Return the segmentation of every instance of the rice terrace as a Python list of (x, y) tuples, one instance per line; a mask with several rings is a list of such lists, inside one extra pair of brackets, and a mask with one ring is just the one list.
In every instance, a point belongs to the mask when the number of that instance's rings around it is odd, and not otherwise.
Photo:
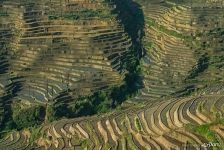
[(0, 150), (214, 150), (224, 150), (224, 0), (0, 0)]

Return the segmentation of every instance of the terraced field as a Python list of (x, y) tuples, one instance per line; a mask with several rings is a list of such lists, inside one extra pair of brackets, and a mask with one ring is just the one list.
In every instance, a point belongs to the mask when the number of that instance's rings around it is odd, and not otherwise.
[[(221, 6), (219, 7), (210, 6), (204, 7), (198, 7), (198, 5), (193, 3), (190, 5), (186, 3), (177, 5), (169, 2), (165, 3), (166, 2), (153, 2), (151, 3), (139, 0), (144, 11), (145, 19), (145, 37), (144, 41), (145, 51), (145, 55), (142, 59), (143, 63), (142, 67), (144, 79), (143, 80), (145, 87), (141, 92), (142, 96), (138, 96), (138, 98), (136, 99), (153, 100), (161, 97), (178, 94), (184, 94), (188, 91), (192, 90), (191, 87), (202, 87), (208, 84), (216, 83), (222, 81), (223, 70), (222, 65), (218, 67), (217, 63), (221, 64), (223, 63), (217, 59), (223, 56), (222, 47), (222, 37), (218, 35), (218, 30), (223, 28), (223, 14), (224, 10)], [(213, 65), (212, 61), (213, 57), (215, 60)], [(216, 19), (214, 24), (214, 18)]]
[[(27, 0), (10, 0), (8, 1), (0, 1), (0, 59), (0, 123), (11, 113), (12, 105), (22, 102), (20, 107), (38, 105), (48, 106), (48, 104), (74, 102), (81, 97), (85, 97), (101, 91), (108, 91), (111, 87), (124, 85), (130, 74), (137, 74), (136, 68), (128, 69), (128, 65), (132, 59), (139, 59), (140, 74), (142, 85), (134, 78), (132, 84), (142, 87), (134, 97), (128, 95), (122, 104), (110, 112), (75, 118), (61, 118), (52, 122), (45, 121), (40, 125), (5, 133), (0, 141), (0, 147), (4, 149), (61, 149), (68, 150), (77, 149), (84, 150), (95, 149), (106, 150), (110, 149), (123, 150), (145, 150), (177, 150), (222, 149), (224, 145), (224, 66), (223, 48), (224, 38), (224, 6), (223, 1), (189, 1), (125, 0), (52, 0), (35, 2)], [(144, 29), (139, 29), (138, 18), (140, 9), (144, 19)], [(136, 18), (136, 25), (128, 25), (130, 18)], [(113, 91), (111, 95), (118, 95), (121, 90), (117, 93)], [(100, 99), (99, 95), (96, 99)]]
[[(127, 54), (132, 44), (130, 39), (124, 31), (123, 27), (114, 18), (109, 16), (111, 14), (104, 14), (104, 18), (99, 18), (100, 13), (92, 16), (90, 15), (86, 18), (77, 19), (72, 17), (82, 17), (82, 15), (88, 15), (87, 10), (96, 11), (93, 9), (97, 8), (104, 13), (109, 13), (113, 8), (113, 4), (101, 3), (84, 3), (80, 1), (63, 2), (57, 1), (41, 1), (37, 3), (30, 1), (11, 1), (2, 3), (3, 12), (7, 12), (7, 15), (14, 19), (3, 22), (2, 26), (10, 27), (9, 24), (14, 25), (7, 32), (2, 30), (4, 38), (8, 38), (4, 34), (12, 35), (13, 40), (7, 44), (2, 45), (7, 48), (11, 46), (11, 56), (8, 60), (10, 72), (24, 78), (22, 90), (18, 92), (16, 99), (22, 99), (30, 101), (36, 101), (45, 103), (54, 99), (62, 92), (69, 89), (73, 92), (75, 97), (79, 95), (87, 95), (100, 89), (113, 85), (119, 84), (123, 78), (121, 64), (127, 59), (123, 56)], [(15, 13), (14, 8), (18, 8), (19, 17), (14, 17)], [(60, 14), (54, 10), (61, 10)], [(80, 13), (80, 15), (74, 15)], [(0, 19), (6, 19), (4, 17)]]
[(194, 96), (178, 99), (172, 99), (165, 101), (159, 101), (153, 104), (150, 103), (143, 107), (134, 107), (131, 109), (126, 111), (116, 112), (111, 115), (98, 116), (92, 117), (87, 117), (76, 119), (65, 119), (58, 121), (46, 126), (42, 129), (43, 137), (39, 139), (36, 144), (30, 145), (27, 141), (29, 134), (24, 131), (19, 133), (14, 133), (9, 135), (1, 142), (1, 146), (11, 149), (16, 145), (21, 146), (21, 150), (23, 148), (29, 149), (31, 146), (37, 149), (114, 149), (183, 149), (187, 147), (191, 149), (209, 149), (202, 145), (206, 143), (216, 142), (217, 139), (220, 143), (216, 145), (219, 147), (224, 137), (223, 131), (224, 127), (223, 124), (214, 124), (210, 126), (210, 131), (216, 135), (214, 141), (205, 137), (185, 128), (186, 124), (201, 125), (212, 123), (212, 122), (217, 114), (223, 114), (224, 100), (223, 93), (218, 94), (214, 94), (199, 96)]

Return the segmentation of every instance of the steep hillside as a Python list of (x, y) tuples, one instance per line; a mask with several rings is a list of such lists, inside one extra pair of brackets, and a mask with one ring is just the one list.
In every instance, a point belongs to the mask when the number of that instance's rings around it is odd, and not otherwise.
[[(38, 105), (45, 107), (45, 109), (55, 109), (56, 113), (61, 112), (60, 116), (66, 116), (59, 110), (68, 109), (69, 105), (73, 105), (80, 108), (84, 105), (100, 105), (101, 102), (83, 102), (85, 98), (90, 96), (96, 99), (93, 94), (100, 94), (105, 91), (107, 96), (109, 96), (121, 88), (125, 87), (125, 81), (132, 79), (132, 75), (126, 77), (133, 65), (128, 63), (134, 62), (136, 58), (132, 54), (135, 50), (133, 43), (133, 38), (125, 31), (126, 27), (118, 19), (118, 11), (114, 2), (110, 1), (79, 1), (75, 0), (71, 1), (40, 1), (36, 2), (30, 1), (21, 1), (12, 0), (8, 1), (1, 1), (0, 5), (1, 11), (0, 10), (1, 52), (0, 69), (1, 76), (0, 80), (1, 94), (4, 94), (1, 101), (8, 102), (6, 107), (2, 102), (2, 108), (7, 107), (8, 112), (7, 116), (13, 115), (16, 109), (21, 109)], [(107, 107), (103, 105), (115, 105), (115, 100), (111, 100), (102, 105), (102, 107)], [(4, 108), (0, 113), (4, 113)]]
[(224, 1), (194, 0), (189, 1), (161, 0), (71, 0), (66, 1), (58, 0), (41, 1), (9, 0), (0, 2), (0, 47), (0, 107), (1, 135), (0, 146), (4, 149), (86, 149), (99, 149), (103, 150), (114, 149), (120, 150), (145, 149), (171, 150), (198, 149), (222, 149), (224, 145), (224, 70), (223, 66), (224, 60), (223, 48), (224, 38)]
[[(8, 29), (12, 36), (12, 40), (2, 46), (9, 49), (10, 53), (11, 59), (8, 59), (10, 73), (19, 77), (23, 77), (23, 88), (17, 94), (17, 99), (24, 99), (30, 101), (47, 102), (53, 100), (63, 92), (70, 89), (74, 96), (83, 95), (87, 95), (104, 87), (114, 84), (118, 84), (121, 80), (123, 76), (118, 72), (122, 72), (121, 64), (125, 61), (124, 55), (128, 52), (131, 46), (131, 42), (128, 36), (124, 31), (123, 27), (117, 22), (111, 12), (113, 8), (113, 4), (104, 3), (73, 1), (69, 3), (63, 1), (35, 2), (24, 1), (19, 2), (13, 1), (3, 2), (3, 12), (5, 11), (9, 18), (13, 18), (14, 8), (18, 8), (19, 16), (8, 23), (14, 25)], [(8, 27), (7, 22), (3, 22)]]
[(205, 88), (206, 86), (218, 83), (223, 82), (223, 69), (222, 64), (223, 50), (223, 33), (222, 33), (224, 25), (223, 18), (224, 9), (221, 7), (216, 7), (207, 3), (201, 7), (197, 5), (201, 3), (192, 2), (191, 4), (182, 2), (182, 4), (167, 2), (151, 2), (139, 0), (138, 2), (141, 4), (144, 12), (145, 22), (145, 35), (144, 40), (145, 54), (142, 60), (142, 64), (144, 88), (141, 92), (142, 96), (138, 96), (137, 100), (155, 100), (161, 97), (172, 96), (178, 96), (185, 95), (197, 90)]

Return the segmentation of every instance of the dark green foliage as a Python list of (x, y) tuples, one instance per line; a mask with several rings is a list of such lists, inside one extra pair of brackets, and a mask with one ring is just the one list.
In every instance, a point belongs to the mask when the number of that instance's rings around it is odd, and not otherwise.
[(49, 15), (48, 18), (50, 20), (54, 20), (59, 19), (59, 16), (53, 15)]
[(6, 131), (16, 128), (16, 125), (14, 121), (12, 120), (8, 120), (10, 121), (6, 122), (4, 126), (5, 126), (4, 129)]
[(62, 117), (72, 118), (75, 117), (86, 116), (95, 114), (100, 113), (105, 113), (109, 111), (113, 108), (120, 104), (137, 92), (138, 88), (138, 86), (136, 86), (136, 81), (139, 80), (139, 76), (137, 72), (134, 72), (134, 73), (126, 75), (124, 84), (120, 86), (116, 86), (111, 88), (106, 91), (102, 91), (96, 92), (93, 95), (89, 96), (81, 97), (72, 102), (68, 103), (61, 102), (57, 102), (54, 104), (49, 108), (47, 110), (48, 115), (50, 115), (48, 119), (49, 121), (53, 121)]
[(0, 17), (8, 17), (10, 15), (6, 12), (0, 12)]
[(127, 74), (125, 78), (125, 82), (122, 86), (118, 87), (114, 87), (111, 93), (111, 98), (112, 96), (113, 102), (115, 102), (117, 104), (121, 104), (122, 102), (136, 94), (140, 87), (141, 86), (137, 84), (142, 81), (141, 80), (141, 79), (138, 73), (130, 73), (128, 74)]
[(1, 123), (0, 134), (0, 138), (3, 138), (5, 135), (6, 134), (9, 132), (10, 132), (14, 129), (16, 129), (16, 127), (17, 127), (15, 123), (11, 117), (8, 117), (10, 118), (6, 118), (8, 119), (4, 121), (2, 125)]
[(210, 59), (209, 63), (213, 66), (215, 66), (217, 68), (222, 68), (224, 65), (223, 61), (224, 63), (224, 56), (222, 55), (217, 55), (219, 56), (215, 55), (217, 56), (212, 56)]
[(125, 97), (127, 92), (127, 87), (128, 86), (124, 85), (120, 87), (114, 87), (111, 93), (111, 98), (112, 96), (113, 102), (112, 107), (114, 107), (118, 104), (119, 104), (125, 99), (127, 98)]
[(58, 117), (68, 116), (68, 109), (67, 108), (68, 106), (69, 105), (63, 102), (62, 103), (58, 102), (60, 103), (57, 103), (53, 105), (52, 106), (51, 111), (52, 109), (52, 114), (50, 114), (56, 116), (53, 118), (60, 118)]
[(52, 122), (58, 119), (57, 114), (56, 116), (56, 111), (54, 106), (49, 104), (46, 109), (46, 114), (47, 120), (48, 122)]
[(86, 116), (95, 114), (100, 113), (105, 113), (109, 111), (113, 108), (114, 108), (132, 96), (136, 93), (139, 87), (136, 85), (136, 81), (139, 80), (139, 73), (135, 72), (131, 74), (130, 73), (126, 75), (124, 85), (112, 87), (106, 91), (102, 91), (96, 92), (93, 95), (89, 96), (81, 97), (69, 103), (59, 102), (57, 102), (51, 106), (47, 109), (47, 114), (49, 115), (48, 119), (50, 122), (58, 119), (62, 117), (72, 118), (75, 117)]
[(41, 124), (43, 120), (45, 113), (45, 108), (42, 106), (31, 106), (33, 107), (19, 109), (15, 108), (14, 107), (13, 114), (13, 120), (17, 126), (18, 130), (19, 129), (30, 127)]
[[(141, 7), (140, 9), (140, 5), (132, 1), (126, 0), (121, 1), (119, 0), (114, 0), (117, 6), (116, 10), (118, 14), (119, 19), (121, 20), (125, 27), (125, 29), (135, 43), (137, 38), (141, 38), (143, 35), (144, 20), (144, 16)], [(139, 35), (140, 34), (142, 35)]]
[(77, 20), (81, 17), (79, 15), (71, 13), (70, 14), (68, 13), (63, 15), (63, 19), (68, 20)]
[(201, 73), (207, 69), (209, 65), (209, 58), (207, 53), (203, 55), (199, 58), (197, 65), (194, 67), (189, 76), (188, 79), (192, 79), (196, 77)]
[(111, 100), (109, 96), (109, 93), (108, 93), (101, 91), (96, 93), (91, 97), (91, 101), (93, 102), (92, 104), (94, 105), (92, 105), (94, 109), (95, 113), (103, 113), (108, 112), (109, 109), (110, 111), (112, 101)]
[[(142, 52), (141, 39), (143, 35), (144, 21), (143, 13), (137, 4), (133, 2), (126, 0), (122, 2), (118, 1), (114, 2), (117, 3), (119, 8), (112, 12), (108, 9), (102, 10), (84, 9), (77, 12), (72, 12), (60, 13), (60, 9), (57, 14), (52, 14), (48, 16), (48, 20), (55, 20), (59, 19), (66, 20), (74, 20), (95, 18), (106, 19), (113, 19), (117, 17), (124, 23), (125, 29), (128, 33), (131, 38), (134, 46), (130, 49), (130, 53), (125, 56), (126, 63), (122, 64), (122, 69), (126, 71), (125, 79), (123, 83), (119, 85), (113, 87), (109, 87), (104, 91), (100, 91), (93, 94), (89, 96), (81, 97), (71, 102), (64, 102), (62, 101), (47, 105), (46, 109), (41, 106), (27, 106), (21, 107), (19, 106), (11, 109), (13, 114), (10, 114), (11, 119), (4, 124), (8, 127), (3, 127), (6, 129), (18, 128), (19, 129), (35, 126), (41, 124), (45, 117), (47, 121), (51, 122), (58, 119), (62, 117), (77, 117), (91, 115), (99, 113), (104, 113), (109, 111), (117, 106), (135, 94), (139, 88), (140, 75), (139, 74), (140, 72), (139, 63)], [(119, 16), (115, 15), (118, 14)]]
[(214, 29), (209, 31), (208, 34), (209, 35), (213, 35), (224, 36), (224, 28), (216, 28)]
[(51, 116), (48, 117), (48, 121), (53, 121), (62, 117), (72, 118), (75, 117), (85, 116), (92, 115), (98, 113), (102, 113), (107, 112), (110, 110), (112, 101), (113, 100), (109, 99), (109, 93), (108, 93), (104, 91), (99, 91), (90, 96), (81, 97), (69, 103), (59, 102), (56, 103), (49, 107), (47, 111), (47, 114)]
[[(142, 45), (141, 40), (144, 34), (143, 32), (144, 24), (144, 18), (142, 10), (139, 8), (138, 4), (127, 0), (120, 2), (122, 1), (115, 0), (117, 8), (112, 14), (118, 14), (118, 17), (124, 25), (126, 30), (131, 38), (134, 46), (130, 49), (130, 53), (126, 57), (127, 60), (122, 64), (122, 68), (128, 72), (125, 76), (124, 83), (118, 86), (110, 87), (105, 91), (101, 91), (97, 92), (90, 96), (81, 97), (77, 99), (72, 102), (67, 103), (61, 102), (57, 102), (53, 104), (51, 110), (52, 110), (51, 114), (55, 116), (53, 120), (62, 117), (66, 117), (70, 118), (73, 117), (77, 117), (91, 115), (99, 113), (104, 113), (109, 111), (137, 93), (138, 89), (141, 88), (142, 83), (141, 82), (141, 73), (140, 62), (140, 58), (142, 54)], [(104, 11), (96, 10), (98, 11), (90, 10), (86, 10), (75, 13), (67, 15), (62, 15), (62, 18), (72, 19), (77, 18), (82, 18), (95, 17), (106, 18), (110, 17), (111, 13)], [(80, 17), (73, 17), (74, 14)]]
[(141, 75), (140, 60), (141, 58), (144, 54), (144, 49), (142, 45), (142, 39), (144, 35), (144, 28), (145, 22), (143, 13), (141, 7), (138, 3), (132, 1), (126, 0), (122, 1), (118, 0), (114, 0), (117, 6), (116, 11), (118, 15), (119, 21), (120, 19), (123, 25), (124, 23), (124, 27), (127, 33), (128, 33), (132, 40), (133, 46), (130, 50), (130, 54), (126, 55), (127, 61), (121, 66), (129, 72), (125, 75), (125, 80), (124, 84), (119, 87), (115, 87), (112, 91), (112, 92), (111, 96), (113, 100), (113, 104), (120, 104), (124, 101), (136, 94), (139, 89), (141, 88), (142, 82)]
[[(82, 115), (84, 116), (89, 115), (91, 114), (93, 110), (92, 109), (92, 102), (90, 101), (88, 101), (92, 99), (87, 100), (89, 99), (87, 98), (88, 99), (84, 98), (79, 98), (81, 99), (77, 99), (79, 100), (71, 103), (68, 104), (70, 105), (67, 105), (66, 109), (68, 110), (67, 117), (77, 117)], [(89, 108), (91, 109), (88, 109)]]

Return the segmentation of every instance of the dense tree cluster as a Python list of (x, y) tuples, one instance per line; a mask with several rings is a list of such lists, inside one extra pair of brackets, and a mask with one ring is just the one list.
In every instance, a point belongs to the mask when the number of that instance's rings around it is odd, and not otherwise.
[(43, 106), (35, 105), (37, 106), (28, 107), (30, 108), (14, 109), (13, 112), (13, 120), (15, 123), (18, 129), (25, 128), (41, 124), (45, 115), (45, 108)]

